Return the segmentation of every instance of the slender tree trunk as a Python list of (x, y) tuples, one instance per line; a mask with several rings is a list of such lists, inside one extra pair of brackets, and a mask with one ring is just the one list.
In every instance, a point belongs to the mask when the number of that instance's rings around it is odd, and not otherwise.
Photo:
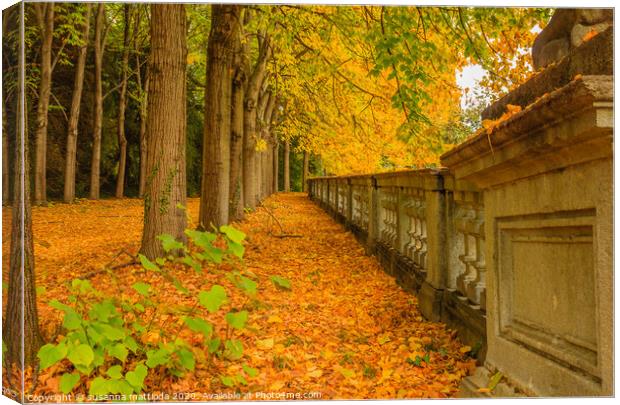
[(86, 60), (89, 37), (90, 24), (91, 4), (86, 3), (85, 20), (82, 33), (83, 44), (80, 48), (77, 61), (75, 67), (75, 73), (73, 94), (68, 124), (67, 143), (67, 147), (65, 165), (64, 188), (64, 201), (68, 203), (72, 202), (75, 198), (75, 181), (77, 161), (77, 149), (78, 127), (79, 118)]
[(309, 153), (308, 151), (304, 151), (303, 156), (303, 170), (302, 179), (303, 185), (302, 183), (302, 188), (304, 192), (307, 192), (307, 183), (309, 172)]
[(256, 148), (256, 141), (258, 140), (257, 123), (257, 110), (260, 88), (264, 78), (266, 69), (266, 64), (270, 54), (270, 42), (268, 37), (265, 37), (259, 45), (259, 54), (257, 62), (249, 78), (245, 93), (244, 108), (244, 134), (243, 157), (243, 185), (244, 205), (250, 208), (255, 208), (259, 200), (258, 179), (259, 178), (257, 170), (259, 163)]
[(209, 229), (211, 224), (217, 227), (228, 223), (230, 190), (230, 159), (231, 137), (231, 101), (233, 62), (235, 39), (235, 35), (238, 30), (241, 6), (237, 5), (222, 5), (212, 4), (211, 31), (209, 37), (207, 53), (207, 76), (205, 94), (205, 116), (203, 144), (203, 168), (199, 222), (202, 229)]
[[(29, 161), (26, 120), (25, 89), (23, 84), (23, 47), (20, 56), (20, 73), (15, 146), (14, 199), (12, 214), (9, 278), (8, 296), (3, 328), (3, 344), (7, 346), (4, 356), (6, 364), (16, 364), (23, 371), (26, 366), (35, 365), (37, 352), (43, 341), (39, 330), (38, 315), (36, 303), (36, 293), (30, 198)], [(21, 9), (21, 16), (22, 24), (24, 16), (22, 2)]]
[(279, 191), (279, 142), (276, 138), (275, 141), (273, 155), (273, 186), (274, 193), (280, 192)]
[(119, 166), (115, 194), (116, 198), (121, 198), (124, 196), (125, 174), (126, 167), (127, 141), (125, 133), (125, 116), (126, 102), (127, 84), (129, 53), (129, 29), (131, 21), (130, 4), (124, 4), (124, 16), (125, 21), (123, 46), (122, 73), (118, 110), (117, 131), (119, 147)]
[(272, 132), (272, 122), (274, 115), (274, 109), (276, 102), (276, 94), (271, 94), (266, 104), (263, 116), (263, 137), (267, 143), (267, 148), (264, 153), (264, 157), (262, 171), (262, 177), (263, 197), (266, 197), (272, 194), (271, 186), (272, 180), (271, 174), (273, 165), (272, 161), (273, 157), (273, 146), (275, 138)]
[(187, 28), (185, 4), (151, 4), (151, 36), (150, 75), (147, 123), (147, 177), (144, 200), (144, 228), (140, 252), (150, 259), (163, 256), (164, 252), (160, 241), (156, 237), (166, 232), (182, 242), (186, 240), (184, 232), (187, 224), (185, 211), (179, 205), (186, 206), (186, 170), (185, 159), (186, 137), (186, 77), (187, 49), (186, 40)]
[[(2, 164), (2, 204), (7, 205), (9, 201), (9, 192), (10, 188), (9, 181), (9, 144), (7, 114), (6, 106), (7, 98), (4, 98), (4, 102), (2, 104), (2, 157), (3, 166)], [(6, 32), (6, 28), (5, 30), (2, 32)]]
[(147, 63), (144, 76), (144, 86), (142, 81), (140, 51), (137, 40), (140, 27), (141, 12), (138, 8), (134, 22), (134, 48), (136, 63), (136, 84), (138, 89), (139, 101), (139, 114), (140, 118), (139, 141), (140, 159), (139, 182), (139, 190), (138, 194), (141, 199), (144, 195), (146, 179), (146, 156), (147, 148), (146, 129), (148, 94), (147, 90), (149, 85), (149, 68)]
[(287, 139), (284, 144), (283, 168), (284, 170), (283, 176), (284, 182), (284, 191), (286, 192), (290, 192), (290, 167), (289, 163), (290, 147), (290, 143)]
[(90, 187), (90, 193), (89, 197), (92, 199), (99, 199), (100, 195), (100, 171), (101, 149), (102, 126), (103, 112), (102, 75), (102, 68), (104, 48), (104, 43), (105, 3), (99, 3), (96, 16), (94, 45), (95, 59), (95, 102), (94, 113), (93, 136)]
[(51, 90), (52, 62), (52, 45), (54, 25), (54, 2), (50, 3), (35, 3), (35, 10), (40, 27), (42, 41), (41, 54), (41, 63), (40, 67), (41, 77), (39, 88), (39, 92), (36, 121), (37, 125), (35, 136), (35, 164), (34, 199), (36, 204), (42, 204), (46, 202), (46, 159), (47, 137), (49, 102)]
[[(10, 145), (8, 132), (9, 130), (6, 104), (8, 103), (10, 98), (5, 84), (2, 94), (3, 99), (2, 108), (2, 168), (2, 201), (3, 205), (7, 205), (10, 200), (10, 184), (9, 174), (10, 166), (9, 157), (10, 153), (9, 149)], [(3, 33), (8, 33), (9, 27), (16, 14), (14, 10), (8, 9), (3, 11), (2, 15), (3, 21)], [(17, 49), (17, 40), (12, 43), (6, 44)]]
[(231, 118), (231, 149), (230, 156), (231, 160), (230, 173), (230, 196), (229, 219), (232, 221), (241, 219), (243, 216), (243, 189), (242, 168), (243, 134), (243, 109), (244, 89), (246, 78), (245, 72), (239, 62), (236, 68), (232, 86), (231, 107), (232, 105)]

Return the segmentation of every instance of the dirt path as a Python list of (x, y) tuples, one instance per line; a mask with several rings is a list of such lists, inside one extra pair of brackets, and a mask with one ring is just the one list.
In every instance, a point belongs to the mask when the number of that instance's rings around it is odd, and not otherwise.
[[(264, 204), (280, 223), (285, 233), (302, 236), (282, 238), (273, 235), (282, 233), (277, 224), (261, 207), (238, 226), (248, 235), (245, 260), (249, 270), (256, 274), (259, 284), (261, 307), (251, 313), (248, 331), (242, 333), (247, 363), (261, 371), (242, 392), (256, 392), (271, 393), (294, 393), (312, 399), (331, 399), (446, 397), (454, 395), (461, 379), (473, 366), (473, 361), (464, 354), (469, 349), (460, 345), (443, 325), (424, 321), (418, 312), (416, 298), (400, 289), (391, 277), (383, 272), (375, 258), (367, 256), (351, 234), (299, 192), (272, 196)], [(134, 254), (138, 248), (142, 223), (142, 201), (126, 199), (95, 202), (86, 201), (76, 205), (59, 205), (49, 208), (35, 208), (33, 213), (38, 285), (46, 288), (40, 296), (41, 323), (46, 334), (50, 336), (61, 318), (44, 303), (66, 293), (65, 282), (100, 268), (123, 248)], [(213, 377), (213, 370), (197, 366), (196, 371), (179, 380), (167, 379), (160, 383), (161, 390), (211, 392), (230, 390)], [(130, 285), (141, 277), (136, 265), (117, 271), (118, 285)], [(197, 289), (205, 289), (215, 276), (197, 276), (186, 272), (185, 280)], [(268, 279), (275, 274), (291, 280), (292, 291), (278, 291)], [(10, 224), (10, 213), (4, 211), (3, 220), (5, 262), (8, 251), (7, 229)], [(54, 390), (53, 376), (48, 375), (41, 385), (42, 392)], [(108, 274), (93, 277), (93, 284), (99, 286), (110, 284)], [(198, 200), (192, 199), (187, 203), (192, 217), (197, 218)], [(232, 372), (235, 365), (220, 364), (220, 370)]]

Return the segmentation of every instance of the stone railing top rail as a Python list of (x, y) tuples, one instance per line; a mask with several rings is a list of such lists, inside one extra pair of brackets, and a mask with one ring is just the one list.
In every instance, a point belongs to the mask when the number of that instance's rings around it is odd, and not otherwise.
[[(583, 76), (542, 97), (521, 111), (496, 124), (492, 129), (484, 130), (441, 156), (442, 165), (449, 167), (456, 179), (466, 179), (472, 181), (479, 187), (485, 187), (501, 181), (532, 175), (538, 172), (551, 170), (552, 166), (561, 167), (578, 161), (587, 161), (603, 157), (611, 153), (611, 148), (596, 148), (592, 146), (595, 142), (609, 144), (613, 123), (613, 78), (609, 76)], [(575, 147), (581, 150), (577, 153), (565, 154), (562, 150)], [(556, 126), (562, 124), (563, 130), (555, 130)], [(511, 171), (510, 177), (505, 175)]]

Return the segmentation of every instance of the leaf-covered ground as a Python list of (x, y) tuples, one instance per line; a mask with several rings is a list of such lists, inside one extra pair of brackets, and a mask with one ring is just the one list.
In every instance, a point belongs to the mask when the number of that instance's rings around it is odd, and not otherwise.
[[(276, 393), (297, 393), (310, 399), (343, 399), (449, 397), (455, 394), (460, 380), (472, 370), (475, 361), (466, 356), (469, 348), (461, 345), (444, 325), (425, 321), (419, 313), (415, 297), (401, 290), (392, 278), (383, 272), (375, 258), (366, 256), (353, 236), (299, 192), (272, 196), (237, 226), (247, 234), (245, 263), (259, 282), (259, 305), (253, 304), (248, 327), (237, 336), (245, 344), (244, 361), (261, 372), (238, 390), (249, 399), (285, 399), (272, 396)], [(62, 314), (46, 305), (53, 298), (62, 300), (68, 293), (68, 282), (75, 278), (88, 277), (94, 286), (107, 293), (130, 298), (138, 293), (127, 286), (143, 280), (154, 286), (165, 285), (157, 274), (145, 273), (139, 265), (121, 266), (132, 258), (138, 250), (142, 226), (142, 201), (133, 199), (96, 201), (83, 200), (76, 204), (33, 209), (33, 221), (40, 321), (45, 339), (57, 338)], [(234, 375), (241, 367), (241, 363), (198, 361), (195, 371), (179, 379), (168, 375), (149, 376), (145, 384), (151, 394), (195, 393), (189, 399), (208, 400), (208, 395), (235, 391), (223, 385), (218, 375)], [(214, 283), (226, 284), (225, 266), (200, 274), (180, 268), (175, 271), (194, 292), (207, 289)], [(33, 392), (38, 395), (58, 394), (58, 384), (64, 365), (56, 365), (41, 373)], [(157, 292), (161, 304), (157, 311), (182, 311), (185, 304), (176, 291), (167, 287)], [(10, 210), (3, 210), (3, 274), (6, 281), (9, 248)], [(154, 341), (170, 339), (180, 327), (170, 322), (162, 325), (164, 333), (145, 337)], [(278, 289), (270, 280), (270, 276), (281, 276), (291, 281), (292, 290)], [(201, 338), (184, 329), (179, 336), (194, 345), (200, 345)], [(230, 300), (230, 309), (250, 305), (241, 295)], [(197, 218), (199, 200), (189, 199), (188, 208), (193, 220)], [(113, 271), (101, 271), (104, 266), (116, 267)], [(283, 233), (295, 237), (279, 237)]]

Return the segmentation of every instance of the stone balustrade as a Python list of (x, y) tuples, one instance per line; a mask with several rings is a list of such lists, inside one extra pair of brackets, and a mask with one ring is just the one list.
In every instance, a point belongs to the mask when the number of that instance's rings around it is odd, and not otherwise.
[(309, 180), (309, 196), (354, 233), (360, 242), (366, 246), (368, 253), (376, 254), (386, 271), (395, 277), (401, 286), (410, 292), (418, 294), (421, 311), (428, 319), (441, 320), (460, 330), (464, 341), (477, 348), (480, 359), (484, 358), (486, 285), (484, 207), (481, 193), (469, 183), (455, 181), (448, 171), (426, 169), (369, 175), (313, 178)]
[(523, 110), (499, 122), (491, 130), (478, 133), (441, 157), (442, 168), (353, 176), (309, 178), (309, 196), (346, 226), (403, 288), (417, 295), (420, 311), (429, 320), (442, 321), (458, 331), (460, 340), (472, 347), (482, 365), (474, 375), (465, 379), (462, 388), (464, 395), (482, 395), (490, 377), (498, 371), (504, 376), (499, 395), (586, 396), (613, 395), (613, 76), (609, 58), (612, 40), (610, 29), (569, 53), (566, 57), (489, 107), (483, 114), (491, 118), (499, 117), (508, 104), (520, 104)]

